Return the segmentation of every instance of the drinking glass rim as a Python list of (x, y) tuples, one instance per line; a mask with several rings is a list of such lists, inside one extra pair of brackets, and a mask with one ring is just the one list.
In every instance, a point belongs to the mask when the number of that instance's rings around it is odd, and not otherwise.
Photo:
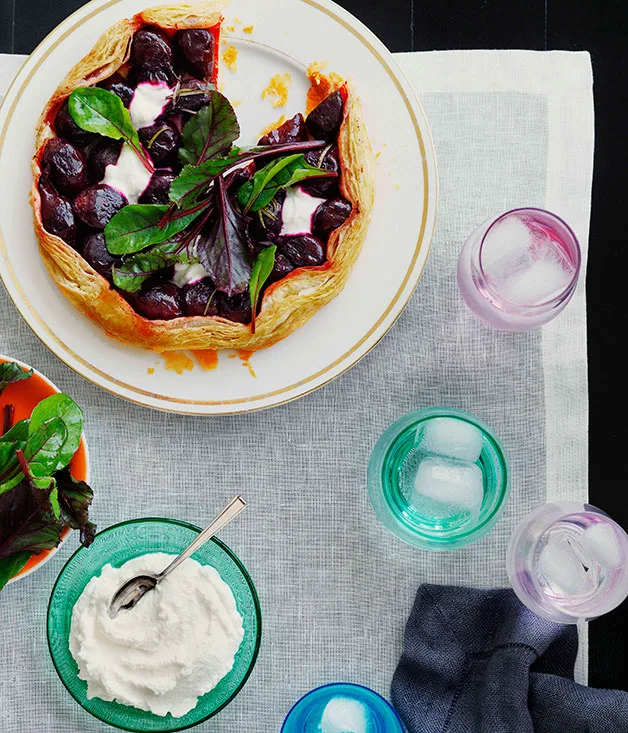
[[(509, 210), (499, 215), (491, 222), (482, 237), (478, 253), (478, 264), (486, 288), (493, 296), (519, 309), (526, 311), (558, 304), (564, 300), (574, 289), (579, 277), (582, 258), (582, 253), (579, 241), (574, 231), (562, 217), (548, 210), (538, 207), (518, 207)], [(539, 212), (548, 216), (559, 222), (567, 231), (572, 238), (575, 246), (576, 259), (574, 272), (568, 284), (554, 297), (539, 303), (528, 305), (509, 300), (500, 293), (496, 291), (483, 267), (482, 258), (483, 249), (487, 235), (495, 225), (507, 217), (518, 212)]]

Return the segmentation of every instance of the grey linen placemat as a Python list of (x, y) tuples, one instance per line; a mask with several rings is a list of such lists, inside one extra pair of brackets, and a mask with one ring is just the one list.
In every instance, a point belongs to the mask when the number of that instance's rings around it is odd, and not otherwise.
[[(507, 542), (517, 520), (547, 498), (585, 499), (587, 492), (587, 416), (584, 276), (575, 300), (558, 320), (541, 331), (515, 335), (487, 330), (466, 311), (457, 292), (454, 273), (457, 254), (468, 232), (486, 217), (517, 205), (548, 206), (572, 222), (586, 250), (593, 144), (591, 72), (588, 54), (513, 52), (440, 52), (399, 56), (421, 98), (432, 127), (440, 175), (440, 205), (432, 253), (419, 287), (395, 327), (372, 353), (343, 377), (303, 399), (272, 410), (248, 415), (205, 419), (152, 412), (102, 392), (67, 369), (31, 333), (0, 289), (0, 351), (35, 365), (79, 402), (86, 412), (86, 432), (91, 448), (94, 517), (101, 528), (139, 516), (170, 516), (202, 524), (237, 491), (247, 497), (251, 508), (221, 535), (249, 568), (262, 599), (264, 630), (260, 659), (245, 689), (230, 706), (200, 729), (221, 733), (278, 731), (291, 704), (310, 688), (331, 681), (356, 681), (387, 695), (401, 649), (403, 630), (417, 588), (422, 582), (468, 584), (484, 588), (507, 584), (504, 559)], [(468, 410), (492, 426), (510, 454), (513, 494), (502, 519), (490, 535), (472, 547), (445, 554), (429, 554), (404, 545), (378, 524), (370, 507), (365, 484), (366, 463), (375, 441), (390, 423), (412, 409), (443, 404)], [(16, 733), (81, 733), (108, 729), (78, 708), (55, 675), (46, 646), (45, 614), (52, 583), (78, 542), (74, 536), (44, 568), (0, 593), (0, 730)]]

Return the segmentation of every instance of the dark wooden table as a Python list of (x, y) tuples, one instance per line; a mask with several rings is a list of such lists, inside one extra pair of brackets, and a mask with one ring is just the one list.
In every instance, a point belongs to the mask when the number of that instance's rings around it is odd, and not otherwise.
[[(366, 24), (394, 51), (499, 48), (590, 50), (593, 60), (595, 84), (596, 145), (587, 288), (588, 310), (590, 423), (590, 500), (628, 528), (628, 481), (621, 465), (610, 459), (617, 449), (622, 456), (622, 441), (628, 437), (625, 396), (621, 387), (627, 372), (620, 355), (626, 320), (620, 296), (626, 286), (621, 285), (628, 262), (627, 233), (622, 231), (619, 213), (624, 210), (628, 179), (628, 138), (626, 120), (628, 108), (628, 66), (627, 57), (628, 14), (624, 0), (416, 0), (338, 0)], [(81, 0), (0, 0), (0, 52), (28, 53), (66, 16), (85, 3)], [(590, 685), (628, 689), (628, 602), (620, 608), (590, 624)]]

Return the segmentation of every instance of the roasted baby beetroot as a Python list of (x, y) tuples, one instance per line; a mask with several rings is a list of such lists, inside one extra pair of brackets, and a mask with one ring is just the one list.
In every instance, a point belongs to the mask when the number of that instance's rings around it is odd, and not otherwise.
[[(322, 150), (313, 150), (307, 151), (304, 155), (306, 162), (313, 166), (338, 173), (340, 173), (340, 163), (338, 153), (338, 149), (336, 145), (332, 145)], [(300, 185), (306, 192), (313, 196), (323, 198), (335, 198), (339, 195), (338, 178), (331, 178), (329, 179), (314, 179), (303, 181)]]
[(112, 269), (113, 265), (117, 264), (122, 260), (110, 254), (106, 247), (105, 238), (101, 232), (88, 237), (85, 243), (83, 251), (83, 257), (90, 265), (95, 270), (100, 274), (108, 279), (112, 278)]
[(259, 139), (258, 145), (272, 145), (303, 141), (307, 140), (307, 131), (304, 118), (299, 112), (292, 118), (283, 123), (281, 126), (271, 131)]
[(176, 75), (172, 66), (157, 67), (153, 68), (149, 67), (134, 66), (129, 75), (129, 81), (135, 86), (141, 83), (147, 82), (154, 83), (165, 83), (172, 86), (176, 83)]
[(282, 226), (282, 210), (286, 195), (285, 190), (280, 190), (269, 203), (269, 204), (253, 214), (249, 227), (249, 231), (253, 239), (260, 242), (269, 239), (273, 239), (280, 234)]
[(268, 284), (276, 282), (282, 279), (295, 269), (295, 267), (289, 259), (279, 252), (276, 252), (275, 256), (273, 269), (267, 281)]
[(325, 248), (323, 243), (313, 235), (309, 234), (303, 234), (295, 236), (284, 236), (278, 237), (275, 241), (279, 249), (280, 254), (287, 258), (296, 267), (320, 266), (325, 260)]
[(152, 160), (156, 167), (161, 167), (166, 166), (176, 160), (177, 152), (181, 138), (179, 132), (172, 126), (163, 120), (148, 127), (141, 128), (138, 133), (141, 142), (144, 147), (149, 153)]
[(217, 295), (214, 285), (210, 277), (206, 277), (196, 282), (184, 286), (182, 290), (183, 306), (185, 315), (190, 316), (214, 316), (218, 314)]
[(95, 140), (98, 136), (94, 133), (87, 132), (79, 127), (74, 121), (69, 112), (67, 98), (59, 109), (55, 118), (54, 125), (55, 130), (58, 136), (79, 144), (85, 144), (92, 140)]
[(308, 116), (306, 122), (308, 130), (314, 139), (323, 140), (330, 142), (335, 139), (342, 123), (344, 102), (340, 92), (336, 91), (331, 94), (316, 107)]
[(250, 323), (252, 316), (250, 297), (248, 289), (243, 293), (229, 297), (224, 293), (218, 292), (216, 296), (217, 301), (218, 315), (231, 321), (239, 323)]
[(203, 78), (211, 77), (214, 66), (214, 38), (210, 32), (204, 29), (187, 29), (178, 31), (175, 36), (175, 43), (184, 61), (188, 71), (196, 76)]
[(170, 45), (156, 28), (146, 27), (136, 32), (133, 38), (131, 50), (131, 60), (138, 66), (153, 69), (167, 67), (171, 67), (173, 62), (173, 54)]
[(167, 110), (168, 114), (179, 112), (186, 112), (193, 113), (197, 112), (203, 107), (209, 104), (210, 98), (209, 92), (210, 88), (206, 82), (191, 78), (180, 81), (180, 85), (176, 87), (172, 97), (172, 101)]
[(116, 72), (114, 74), (103, 81), (99, 82), (98, 86), (107, 90), (117, 95), (123, 102), (124, 106), (128, 107), (134, 94), (134, 89), (130, 84), (123, 76)]
[(313, 233), (321, 239), (326, 241), (332, 231), (336, 229), (344, 223), (349, 216), (352, 210), (351, 204), (343, 198), (338, 198), (326, 201), (317, 208), (313, 216), (312, 225)]
[(92, 228), (102, 230), (115, 214), (128, 204), (126, 197), (115, 189), (104, 184), (98, 184), (89, 187), (82, 191), (74, 200), (74, 210), (79, 219)]
[(51, 138), (45, 145), (41, 161), (42, 169), (47, 170), (50, 181), (58, 192), (71, 196), (75, 194), (87, 185), (87, 173), (85, 159), (82, 153), (69, 141), (58, 138)]
[(75, 218), (71, 203), (68, 198), (57, 193), (43, 175), (39, 182), (39, 188), (41, 200), (41, 212), (43, 225), (46, 231), (59, 237), (71, 246), (75, 247), (77, 234)]
[(108, 165), (115, 165), (119, 157), (123, 142), (122, 140), (114, 140), (109, 138), (101, 137), (96, 141), (89, 145), (85, 152), (87, 159), (87, 169), (90, 182), (97, 183), (101, 181), (105, 174), (105, 170)]
[(166, 282), (162, 282), (152, 285), (129, 298), (132, 306), (136, 312), (150, 320), (169, 320), (183, 315), (181, 291), (174, 283)]
[(167, 171), (157, 171), (152, 176), (148, 185), (139, 198), (138, 203), (143, 204), (161, 204), (159, 205), (170, 204), (169, 193), (171, 184), (175, 177), (174, 174)]

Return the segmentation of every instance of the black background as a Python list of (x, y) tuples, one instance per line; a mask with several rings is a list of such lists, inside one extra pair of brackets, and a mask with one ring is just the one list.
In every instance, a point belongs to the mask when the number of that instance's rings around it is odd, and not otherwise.
[[(368, 25), (392, 51), (486, 48), (504, 48), (589, 50), (592, 55), (595, 85), (596, 143), (588, 273), (587, 278), (590, 419), (590, 500), (628, 528), (628, 473), (622, 459), (628, 434), (624, 417), (626, 405), (623, 389), (628, 370), (621, 357), (628, 310), (626, 298), (628, 272), (626, 219), (627, 147), (628, 67), (626, 54), (628, 35), (628, 3), (624, 0), (419, 0), (338, 0), (341, 4)], [(52, 28), (84, 3), (80, 0), (0, 0), (0, 52), (30, 53)], [(590, 624), (590, 685), (628, 689), (628, 602), (622, 607)]]

